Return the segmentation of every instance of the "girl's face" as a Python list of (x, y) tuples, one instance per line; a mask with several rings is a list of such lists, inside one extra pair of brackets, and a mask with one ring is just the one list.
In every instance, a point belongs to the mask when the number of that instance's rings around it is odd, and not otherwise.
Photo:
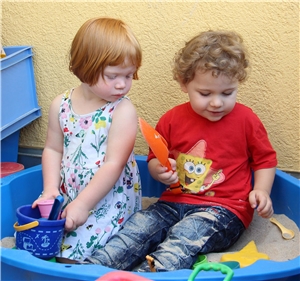
[(90, 90), (98, 97), (107, 101), (113, 102), (117, 100), (128, 93), (131, 87), (132, 83), (133, 75), (137, 68), (133, 65), (129, 65), (125, 63), (121, 65), (115, 66), (107, 66), (104, 70), (104, 76), (100, 75), (98, 80), (96, 84), (92, 86), (90, 86)]
[(197, 71), (193, 80), (187, 84), (181, 85), (181, 89), (185, 92), (188, 93), (191, 105), (194, 111), (201, 116), (213, 122), (219, 121), (221, 119), (226, 115), (231, 112), (234, 107), (235, 106), (238, 88), (238, 80), (233, 80), (226, 76), (221, 74), (217, 77), (212, 76), (212, 71), (200, 72), (202, 71)]

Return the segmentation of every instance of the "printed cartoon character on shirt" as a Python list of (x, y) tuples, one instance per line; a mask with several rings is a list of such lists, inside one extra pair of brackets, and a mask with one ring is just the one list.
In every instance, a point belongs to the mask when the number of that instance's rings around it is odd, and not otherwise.
[(184, 189), (185, 192), (190, 193), (203, 193), (207, 196), (213, 196), (216, 194), (214, 192), (209, 190), (213, 185), (224, 181), (225, 177), (221, 169), (216, 170), (212, 168), (212, 160), (205, 158), (206, 147), (207, 145), (204, 140), (200, 140), (194, 147), (186, 153), (177, 153), (176, 157), (177, 167), (177, 171), (179, 176), (179, 180)]

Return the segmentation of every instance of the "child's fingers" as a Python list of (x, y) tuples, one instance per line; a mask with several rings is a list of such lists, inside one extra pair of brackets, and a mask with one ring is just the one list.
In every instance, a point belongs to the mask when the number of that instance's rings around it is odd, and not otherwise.
[(257, 208), (258, 204), (256, 197), (256, 194), (253, 192), (252, 191), (249, 195), (249, 202), (251, 206), (253, 209)]
[(171, 167), (173, 171), (176, 171), (176, 160), (175, 160), (171, 158), (169, 158), (169, 160)]
[(168, 168), (164, 166), (163, 167), (160, 163), (157, 167), (157, 173), (161, 174), (167, 172), (168, 170)]
[(38, 204), (38, 202), (44, 200), (44, 198), (43, 200), (40, 196), (39, 198), (35, 200), (32, 204), (32, 208), (36, 208)]
[(271, 202), (267, 200), (265, 203), (266, 204), (261, 205), (259, 209), (258, 207), (258, 214), (264, 218), (270, 218), (273, 214), (274, 210), (273, 212), (272, 202)]
[(69, 232), (70, 231), (74, 230), (76, 227), (74, 220), (73, 221), (72, 217), (68, 216), (66, 218), (65, 226), (65, 230)]
[(39, 200), (35, 200), (32, 204), (33, 205), (30, 207), (35, 208), (37, 207), (37, 201)]

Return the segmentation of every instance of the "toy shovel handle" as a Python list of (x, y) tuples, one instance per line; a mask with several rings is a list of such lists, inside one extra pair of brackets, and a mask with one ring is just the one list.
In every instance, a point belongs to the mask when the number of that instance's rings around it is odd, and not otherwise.
[(189, 277), (188, 281), (194, 281), (196, 277), (201, 270), (209, 271), (212, 270), (216, 271), (220, 271), (224, 274), (226, 274), (225, 279), (224, 277), (223, 281), (230, 281), (232, 278), (234, 274), (233, 270), (229, 267), (223, 264), (217, 263), (209, 263), (211, 262), (207, 263), (199, 264), (193, 271)]
[[(169, 186), (169, 188), (173, 193), (178, 194), (182, 193), (182, 191), (181, 187), (182, 187), (179, 181), (178, 182)], [(166, 161), (168, 162), (164, 165), (167, 167), (168, 171), (172, 170), (171, 166), (169, 161)]]
[(62, 206), (64, 202), (64, 200), (63, 196), (59, 195), (55, 198), (55, 200), (49, 215), (48, 220), (57, 220), (59, 216)]

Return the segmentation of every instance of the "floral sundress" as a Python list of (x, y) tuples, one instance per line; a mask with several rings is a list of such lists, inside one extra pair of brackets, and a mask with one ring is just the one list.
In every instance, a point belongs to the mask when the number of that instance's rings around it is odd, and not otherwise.
[[(126, 96), (114, 102), (108, 102), (96, 111), (89, 114), (81, 115), (76, 114), (72, 109), (71, 95), (73, 90), (68, 90), (63, 96), (60, 107), (59, 118), (60, 125), (64, 135), (64, 148), (63, 157), (61, 165), (61, 177), (62, 179), (60, 191), (64, 198), (64, 207), (69, 203), (76, 198), (79, 193), (86, 187), (99, 168), (104, 163), (107, 145), (107, 137), (111, 124), (114, 111), (117, 106)], [(134, 153), (132, 152), (118, 180), (107, 195), (90, 211), (90, 215), (86, 223), (75, 230), (66, 234), (64, 237), (60, 255), (58, 256), (76, 260), (82, 260), (86, 257), (91, 255), (95, 250), (102, 248), (110, 237), (117, 232), (126, 220), (135, 212), (141, 208), (141, 185), (139, 171), (135, 160)]]

